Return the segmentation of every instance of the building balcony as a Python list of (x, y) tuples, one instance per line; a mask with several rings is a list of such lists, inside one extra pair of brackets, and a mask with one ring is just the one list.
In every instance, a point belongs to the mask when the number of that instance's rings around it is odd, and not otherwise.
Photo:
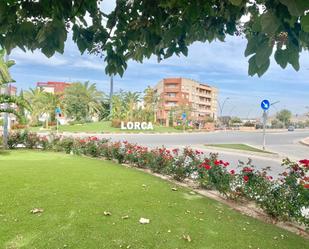
[(178, 102), (179, 100), (180, 99), (176, 96), (169, 96), (165, 95), (164, 98), (165, 101), (171, 101)]
[(181, 91), (181, 89), (180, 85), (178, 86), (164, 86), (164, 92), (167, 92), (176, 93)]

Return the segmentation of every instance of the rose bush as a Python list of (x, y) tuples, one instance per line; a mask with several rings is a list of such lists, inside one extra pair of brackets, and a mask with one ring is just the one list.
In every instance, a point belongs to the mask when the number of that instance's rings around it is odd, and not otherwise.
[(217, 190), (225, 196), (236, 200), (241, 198), (254, 201), (267, 213), (271, 216), (279, 220), (290, 221), (296, 221), (303, 224), (309, 229), (309, 177), (308, 173), (309, 165), (309, 160), (305, 159), (298, 162), (293, 162), (287, 159), (282, 162), (285, 170), (277, 179), (273, 179), (269, 174), (269, 168), (258, 170), (253, 166), (251, 160), (246, 163), (240, 162), (237, 169), (231, 167), (228, 162), (225, 162), (219, 159), (217, 154), (204, 155), (203, 152), (186, 148), (182, 150), (176, 149), (170, 150), (166, 148), (159, 148), (153, 149), (126, 142), (112, 142), (106, 139), (100, 139), (96, 137), (76, 138), (53, 135), (45, 136), (40, 136), (34, 133), (24, 132), (16, 132), (11, 134), (8, 142), (9, 148), (13, 149), (20, 146), (32, 149), (36, 148), (39, 149), (58, 151), (73, 154), (95, 157), (101, 157), (110, 160), (115, 160), (120, 163), (125, 163), (135, 167), (149, 169), (153, 172), (162, 174), (166, 174), (178, 181), (182, 181), (189, 178), (198, 182), (202, 188)]

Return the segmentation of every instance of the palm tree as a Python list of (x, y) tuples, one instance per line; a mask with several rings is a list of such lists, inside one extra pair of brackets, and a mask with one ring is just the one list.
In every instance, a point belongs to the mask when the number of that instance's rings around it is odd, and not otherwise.
[[(25, 99), (16, 96), (12, 96), (6, 92), (7, 93), (0, 94), (0, 113), (11, 113), (15, 115), (19, 118), (20, 118), (19, 112), (14, 108), (13, 108), (9, 105), (14, 104), (18, 106), (22, 106), (28, 109), (32, 109), (31, 108)], [(0, 90), (6, 87), (8, 83), (14, 82), (9, 72), (9, 68), (15, 64), (16, 63), (12, 60), (5, 61), (6, 52), (5, 50), (0, 48)], [(7, 146), (7, 142), (8, 134), (5, 130), (3, 133), (4, 138), (3, 141), (4, 148), (8, 147)], [(6, 106), (2, 106), (4, 103)]]
[(103, 92), (97, 90), (96, 84), (91, 84), (88, 82), (83, 83), (79, 82), (73, 84), (65, 89), (64, 98), (64, 103), (67, 114), (76, 120), (89, 119), (94, 116), (98, 116), (102, 109), (101, 100), (102, 102), (104, 96)]
[(124, 100), (126, 104), (127, 109), (126, 110), (126, 117), (127, 121), (133, 121), (134, 117), (135, 118), (137, 110), (138, 110), (138, 103), (140, 99), (140, 93), (136, 92), (130, 92), (130, 91), (125, 94)]
[(31, 118), (31, 123), (37, 123), (39, 118), (40, 117), (44, 114), (46, 115), (46, 119), (45, 120), (46, 124), (46, 128), (48, 128), (48, 122), (50, 121), (54, 121), (55, 119), (55, 109), (58, 107), (63, 108), (63, 106), (62, 95), (45, 92), (40, 89), (41, 88), (31, 89), (30, 87), (29, 91), (24, 92), (25, 99), (28, 100), (32, 107)]
[(154, 89), (149, 86), (144, 90), (144, 99), (143, 97), (144, 103), (144, 108), (145, 120), (143, 121), (148, 121), (156, 122), (156, 111), (159, 102), (159, 98), (157, 94)]
[[(10, 94), (6, 93), (1, 93), (0, 96), (0, 113), (11, 113), (17, 116), (17, 117), (21, 117), (20, 116), (17, 110), (11, 107), (10, 106), (6, 108), (2, 107), (2, 104), (15, 104), (18, 106), (22, 106), (28, 109), (31, 109), (28, 103), (22, 98), (15, 96), (11, 96)], [(13, 82), (15, 82), (12, 78), (9, 72), (9, 68), (14, 65), (15, 65), (15, 61), (11, 60), (5, 61), (6, 52), (5, 50), (0, 48), (0, 90), (8, 86), (6, 85)]]

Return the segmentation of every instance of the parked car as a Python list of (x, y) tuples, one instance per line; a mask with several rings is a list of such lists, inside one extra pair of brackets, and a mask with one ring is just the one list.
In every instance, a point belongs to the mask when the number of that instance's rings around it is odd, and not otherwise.
[(295, 127), (293, 126), (289, 126), (288, 129), (288, 131), (294, 131), (295, 129)]

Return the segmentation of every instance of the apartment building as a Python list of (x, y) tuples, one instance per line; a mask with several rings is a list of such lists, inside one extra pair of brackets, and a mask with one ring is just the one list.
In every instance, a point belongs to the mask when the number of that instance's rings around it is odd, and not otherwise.
[(42, 91), (51, 93), (56, 94), (60, 94), (64, 92), (65, 88), (66, 88), (71, 85), (69, 84), (71, 83), (61, 82), (37, 82), (37, 87), (41, 89)]
[[(183, 107), (187, 106), (191, 110), (188, 119), (194, 121), (201, 121), (206, 119), (206, 117), (217, 118), (217, 99), (218, 89), (214, 87), (205, 84), (191, 79), (183, 78), (165, 78), (158, 83), (155, 87), (155, 89), (160, 99), (157, 112), (157, 120), (163, 123), (168, 124), (168, 119), (171, 111), (177, 109), (177, 107)], [(177, 117), (178, 119), (181, 117)]]

